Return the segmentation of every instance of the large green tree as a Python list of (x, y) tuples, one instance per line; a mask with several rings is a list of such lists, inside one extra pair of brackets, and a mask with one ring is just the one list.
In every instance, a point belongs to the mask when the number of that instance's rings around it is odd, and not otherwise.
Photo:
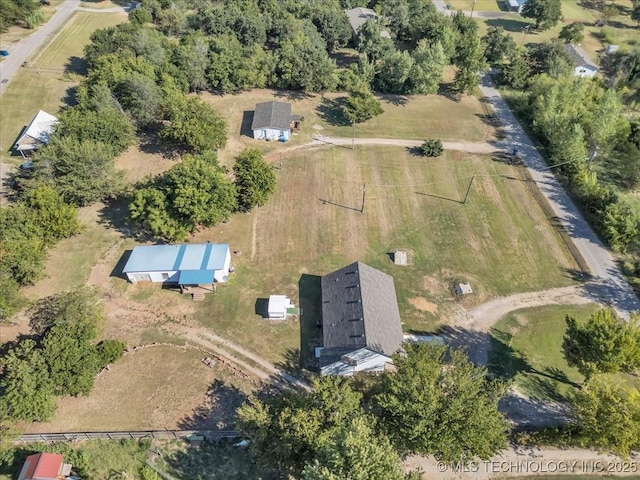
[(173, 96), (168, 103), (168, 122), (160, 132), (160, 137), (168, 143), (183, 147), (195, 153), (203, 153), (209, 150), (224, 148), (227, 141), (227, 123), (217, 110), (197, 97), (178, 95)]
[(630, 389), (622, 386), (615, 379), (605, 376), (601, 378), (593, 378), (571, 398), (571, 402), (576, 426), (578, 430), (577, 440), (585, 447), (603, 449), (624, 457), (628, 457), (632, 450), (637, 450), (640, 446), (640, 392), (634, 388)]
[(560, 0), (527, 0), (522, 9), (521, 13), (523, 17), (535, 19), (537, 29), (547, 30), (555, 26), (558, 22), (562, 20), (562, 12)]
[(348, 120), (357, 123), (361, 123), (383, 113), (384, 111), (380, 103), (369, 90), (354, 90), (349, 95), (345, 101), (344, 109), (344, 113)]
[(383, 374), (379, 392), (373, 399), (374, 407), (379, 410), (381, 426), (400, 453), (432, 454), (436, 459), (446, 462), (468, 462), (475, 458), (488, 459), (506, 447), (508, 423), (498, 409), (498, 402), (504, 392), (504, 386), (496, 381), (489, 380), (485, 369), (473, 365), (462, 351), (429, 344), (407, 343), (405, 347), (406, 355), (394, 354), (394, 363), (396, 371)]
[(510, 59), (514, 57), (516, 53), (517, 47), (512, 36), (505, 32), (502, 27), (489, 26), (487, 33), (482, 39), (485, 45), (485, 57), (490, 64), (500, 64), (506, 59)]
[(317, 451), (315, 460), (306, 466), (302, 476), (303, 480), (403, 480), (404, 476), (399, 463), (399, 459), (388, 439), (383, 435), (376, 433), (372, 427), (375, 423), (375, 418), (359, 415), (345, 420), (344, 424), (339, 426), (325, 438), (321, 439)]
[(353, 418), (363, 415), (360, 404), (361, 395), (353, 390), (342, 377), (321, 377), (314, 382), (313, 389), (308, 392), (286, 391), (280, 396), (269, 395), (251, 396), (248, 401), (237, 410), (237, 427), (251, 440), (250, 447), (259, 460), (270, 466), (276, 465), (283, 473), (299, 478), (307, 465), (311, 465), (317, 457), (320, 446), (331, 439), (337, 440), (338, 431), (346, 427)]
[(244, 149), (235, 159), (235, 163), (233, 169), (235, 177), (235, 185), (239, 210), (246, 212), (250, 210), (254, 207), (264, 205), (275, 190), (276, 186), (276, 176), (273, 167), (265, 161), (261, 151), (257, 149)]
[(562, 345), (563, 351), (569, 365), (577, 368), (588, 379), (596, 373), (614, 373), (620, 371), (633, 371), (640, 366), (640, 330), (635, 321), (627, 322), (618, 318), (612, 309), (601, 309), (590, 316), (586, 323), (580, 322), (573, 317), (567, 316), (566, 321), (567, 326)]

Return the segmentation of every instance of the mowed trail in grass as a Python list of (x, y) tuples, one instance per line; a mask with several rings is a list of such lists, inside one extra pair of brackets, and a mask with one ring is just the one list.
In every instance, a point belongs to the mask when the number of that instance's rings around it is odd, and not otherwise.
[[(273, 360), (282, 360), (285, 350), (298, 348), (300, 331), (296, 322), (271, 323), (256, 316), (256, 301), (275, 293), (287, 294), (299, 302), (299, 282), (306, 285), (307, 275), (321, 276), (347, 263), (361, 260), (394, 276), (405, 329), (429, 330), (456, 304), (450, 289), (455, 279), (470, 280), (476, 292), (470, 302), (481, 302), (494, 296), (566, 285), (572, 282), (566, 270), (575, 267), (566, 249), (527, 189), (517, 168), (493, 161), (489, 158), (450, 152), (437, 160), (412, 156), (403, 148), (358, 148), (354, 150), (336, 147), (312, 151), (285, 160), (279, 175), (278, 190), (268, 205), (249, 214), (234, 217), (229, 223), (198, 233), (196, 240), (226, 241), (239, 253), (231, 261), (237, 268), (228, 285), (220, 287), (216, 295), (208, 299), (199, 315), (201, 322), (215, 331)], [(392, 265), (386, 253), (391, 249), (409, 250), (411, 266), (405, 268)], [(466, 206), (461, 203), (473, 173), (477, 175)], [(363, 183), (366, 187), (365, 210), (361, 212)]]
[(78, 83), (79, 77), (75, 74), (84, 72), (84, 63), (81, 59), (84, 47), (89, 41), (92, 31), (125, 22), (128, 17), (123, 13), (102, 13), (78, 12), (70, 20), (52, 42), (36, 55), (27, 68), (22, 69), (13, 80), (2, 97), (2, 107), (0, 111), (0, 154), (4, 159), (18, 163), (22, 160), (20, 156), (15, 156), (9, 160), (9, 150), (21, 132), (38, 110), (42, 109), (55, 115), (66, 102), (73, 89)]

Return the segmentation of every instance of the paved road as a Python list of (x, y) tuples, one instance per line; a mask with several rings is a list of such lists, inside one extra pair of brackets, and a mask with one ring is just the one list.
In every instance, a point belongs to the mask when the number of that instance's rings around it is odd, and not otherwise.
[(595, 301), (613, 305), (621, 316), (628, 318), (630, 312), (640, 310), (640, 302), (620, 271), (609, 251), (597, 236), (549, 169), (546, 163), (529, 138), (490, 79), (489, 75), (485, 75), (482, 82), (481, 89), (486, 101), (491, 104), (507, 135), (506, 140), (497, 142), (496, 146), (507, 151), (518, 150), (519, 157), (523, 160), (536, 184), (549, 202), (555, 214), (560, 220), (591, 270), (593, 278), (585, 285), (585, 294)]
[(31, 34), (17, 42), (10, 44), (5, 47), (11, 54), (0, 63), (0, 96), (4, 93), (7, 87), (24, 62), (28, 61), (38, 50), (48, 37), (53, 37), (60, 27), (62, 27), (75, 11), (85, 11), (99, 13), (125, 12), (126, 8), (118, 7), (100, 10), (82, 7), (80, 0), (67, 0), (60, 5), (58, 9), (48, 22), (40, 27)]
[(0, 85), (0, 96), (3, 94), (6, 88), (23, 63), (27, 61), (37, 50), (47, 38), (53, 36), (56, 32), (80, 6), (80, 0), (66, 0), (58, 9), (48, 22), (37, 29), (30, 35), (13, 44), (7, 46), (6, 48), (11, 53), (8, 57), (0, 63), (0, 78), (2, 82)]

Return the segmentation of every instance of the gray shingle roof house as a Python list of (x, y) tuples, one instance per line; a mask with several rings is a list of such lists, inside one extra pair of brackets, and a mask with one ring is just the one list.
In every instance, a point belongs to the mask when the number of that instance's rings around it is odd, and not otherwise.
[[(362, 7), (358, 7), (346, 11), (351, 27), (353, 31), (353, 34), (357, 36), (359, 30), (366, 21), (370, 19), (377, 20), (378, 16), (374, 10), (367, 8)], [(390, 34), (386, 30), (382, 30), (379, 36), (390, 38)]]
[(274, 101), (270, 101), (256, 104), (252, 125), (253, 137), (257, 139), (274, 140), (289, 140), (292, 129), (299, 128), (299, 120), (302, 118), (298, 115), (292, 115), (290, 103)]
[(574, 75), (581, 77), (594, 77), (598, 71), (598, 66), (592, 61), (588, 55), (580, 46), (574, 45), (569, 43), (565, 45), (565, 49), (571, 60), (575, 64)]
[[(393, 277), (361, 262), (356, 262), (323, 277), (321, 281), (322, 293), (322, 313), (323, 347), (320, 353), (320, 365), (324, 374), (336, 372), (335, 363), (355, 363), (357, 368), (357, 361), (350, 358), (354, 352), (365, 349), (374, 354), (380, 360), (370, 370), (375, 371), (389, 361), (392, 354), (399, 350), (403, 341), (403, 336)], [(366, 357), (370, 360), (371, 355), (360, 355), (354, 357), (362, 358)]]

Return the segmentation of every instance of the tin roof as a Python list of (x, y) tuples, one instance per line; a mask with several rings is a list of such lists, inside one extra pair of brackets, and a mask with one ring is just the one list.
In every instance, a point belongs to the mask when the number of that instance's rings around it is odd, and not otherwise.
[(215, 244), (208, 243), (202, 244), (157, 245), (147, 246), (138, 246), (134, 248), (124, 268), (123, 273), (160, 271), (164, 272), (189, 270), (194, 271), (210, 271), (223, 269), (229, 248), (228, 244)]
[(31, 150), (35, 148), (40, 144), (47, 144), (49, 141), (49, 136), (53, 131), (54, 127), (58, 122), (58, 118), (41, 110), (33, 117), (33, 118), (16, 142), (15, 147), (18, 150)]
[(63, 464), (63, 455), (50, 453), (37, 453), (27, 457), (19, 475), (17, 480), (56, 480), (61, 471)]

